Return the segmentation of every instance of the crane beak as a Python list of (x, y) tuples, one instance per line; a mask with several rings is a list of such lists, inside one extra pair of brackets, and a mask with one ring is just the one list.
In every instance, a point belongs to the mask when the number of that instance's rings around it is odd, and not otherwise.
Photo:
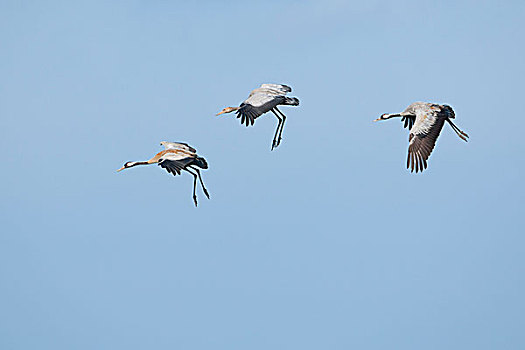
[(125, 169), (125, 167), (122, 167), (116, 171), (119, 172), (124, 169)]
[(372, 121), (375, 122), (382, 120), (381, 118), (378, 118), (374, 120)]
[(225, 111), (222, 111), (218, 113), (215, 115), (218, 116), (225, 113)]

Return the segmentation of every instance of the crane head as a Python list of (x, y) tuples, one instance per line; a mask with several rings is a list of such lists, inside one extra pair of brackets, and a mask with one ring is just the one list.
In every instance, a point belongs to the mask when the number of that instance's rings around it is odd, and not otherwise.
[(127, 162), (119, 169), (116, 171), (119, 172), (127, 168), (133, 167), (135, 164), (135, 162), (134, 162), (128, 161), (130, 162)]
[(378, 121), (385, 120), (395, 117), (401, 117), (401, 115), (399, 114), (390, 114), (387, 113), (383, 114), (378, 118), (374, 120), (374, 122)]
[(217, 116), (222, 115), (220, 114), (230, 113), (239, 109), (239, 107), (227, 107), (222, 110), (222, 111), (215, 115)]
[(378, 118), (374, 120), (374, 122), (382, 120), (389, 119), (384, 117), (389, 115), (385, 113), (386, 114), (383, 114)]

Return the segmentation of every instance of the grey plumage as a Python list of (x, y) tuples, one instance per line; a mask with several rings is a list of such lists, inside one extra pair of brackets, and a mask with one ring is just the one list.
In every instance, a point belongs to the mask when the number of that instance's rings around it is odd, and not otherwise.
[(228, 107), (224, 109), (218, 115), (235, 111), (242, 124), (248, 126), (253, 125), (256, 119), (265, 113), (271, 111), (277, 117), (279, 121), (272, 144), (272, 150), (280, 144), (284, 123), (287, 117), (276, 107), (280, 105), (299, 106), (299, 99), (292, 97), (288, 97), (285, 95), (293, 90), (289, 86), (281, 84), (262, 84), (259, 88), (252, 90), (247, 99), (241, 103), (239, 107)]
[(404, 122), (404, 127), (410, 129), (409, 138), (409, 143), (407, 159), (407, 167), (412, 171), (420, 172), (427, 168), (427, 161), (435, 146), (436, 142), (445, 122), (448, 122), (459, 137), (467, 142), (468, 135), (459, 129), (450, 119), (455, 119), (455, 114), (453, 110), (450, 106), (421, 102), (415, 102), (410, 105), (402, 112), (398, 114), (384, 114), (376, 120), (384, 120), (396, 117), (401, 117), (401, 121)]

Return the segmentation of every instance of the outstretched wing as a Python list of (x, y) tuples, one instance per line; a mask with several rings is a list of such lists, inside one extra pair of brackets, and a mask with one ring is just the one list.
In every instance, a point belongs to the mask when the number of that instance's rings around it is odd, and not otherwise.
[(183, 170), (189, 165), (195, 161), (195, 156), (194, 156), (183, 151), (175, 151), (177, 150), (171, 152), (167, 152), (159, 159), (158, 164), (163, 168), (167, 170), (167, 171), (175, 176), (180, 175), (182, 170)]
[(159, 143), (166, 148), (166, 150), (172, 149), (176, 149), (186, 151), (192, 153), (196, 153), (196, 150), (188, 144), (180, 142), (173, 142), (163, 141)]
[(411, 172), (416, 171), (422, 171), (427, 168), (427, 161), (434, 148), (437, 139), (443, 127), (445, 119), (443, 118), (439, 118), (433, 114), (430, 113), (418, 115), (413, 126), (410, 130), (409, 139), (409, 144), (407, 160), (407, 168), (411, 168)]

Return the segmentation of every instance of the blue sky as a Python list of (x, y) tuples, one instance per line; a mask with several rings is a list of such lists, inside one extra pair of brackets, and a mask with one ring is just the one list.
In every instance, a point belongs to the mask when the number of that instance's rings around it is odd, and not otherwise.
[[(347, 2), (342, 1), (188, 2), (151, 1), (21, 2), (0, 2), (0, 146), (2, 159), (0, 189), (0, 281), (0, 348), (5, 349), (450, 349), (524, 349), (525, 303), (523, 185), (525, 144), (521, 135), (525, 48), (524, 2), (453, 1)], [(423, 174), (412, 174), (405, 169), (408, 135), (397, 120), (372, 123), (380, 114), (400, 111), (416, 100), (451, 104), (456, 112), (456, 124), (471, 136), (465, 144), (446, 126)], [(232, 116), (214, 117), (225, 106), (235, 106), (262, 82), (289, 83), (302, 104), (297, 108), (281, 108), (288, 117), (280, 148), (269, 152), (276, 121), (272, 114), (258, 119), (254, 127), (245, 128)], [(187, 141), (211, 164), (203, 176), (212, 198), (208, 202), (200, 192), (200, 206), (194, 209), (191, 197), (192, 176), (173, 177), (154, 165), (115, 172), (125, 161), (147, 159), (159, 151), (160, 140)]]

